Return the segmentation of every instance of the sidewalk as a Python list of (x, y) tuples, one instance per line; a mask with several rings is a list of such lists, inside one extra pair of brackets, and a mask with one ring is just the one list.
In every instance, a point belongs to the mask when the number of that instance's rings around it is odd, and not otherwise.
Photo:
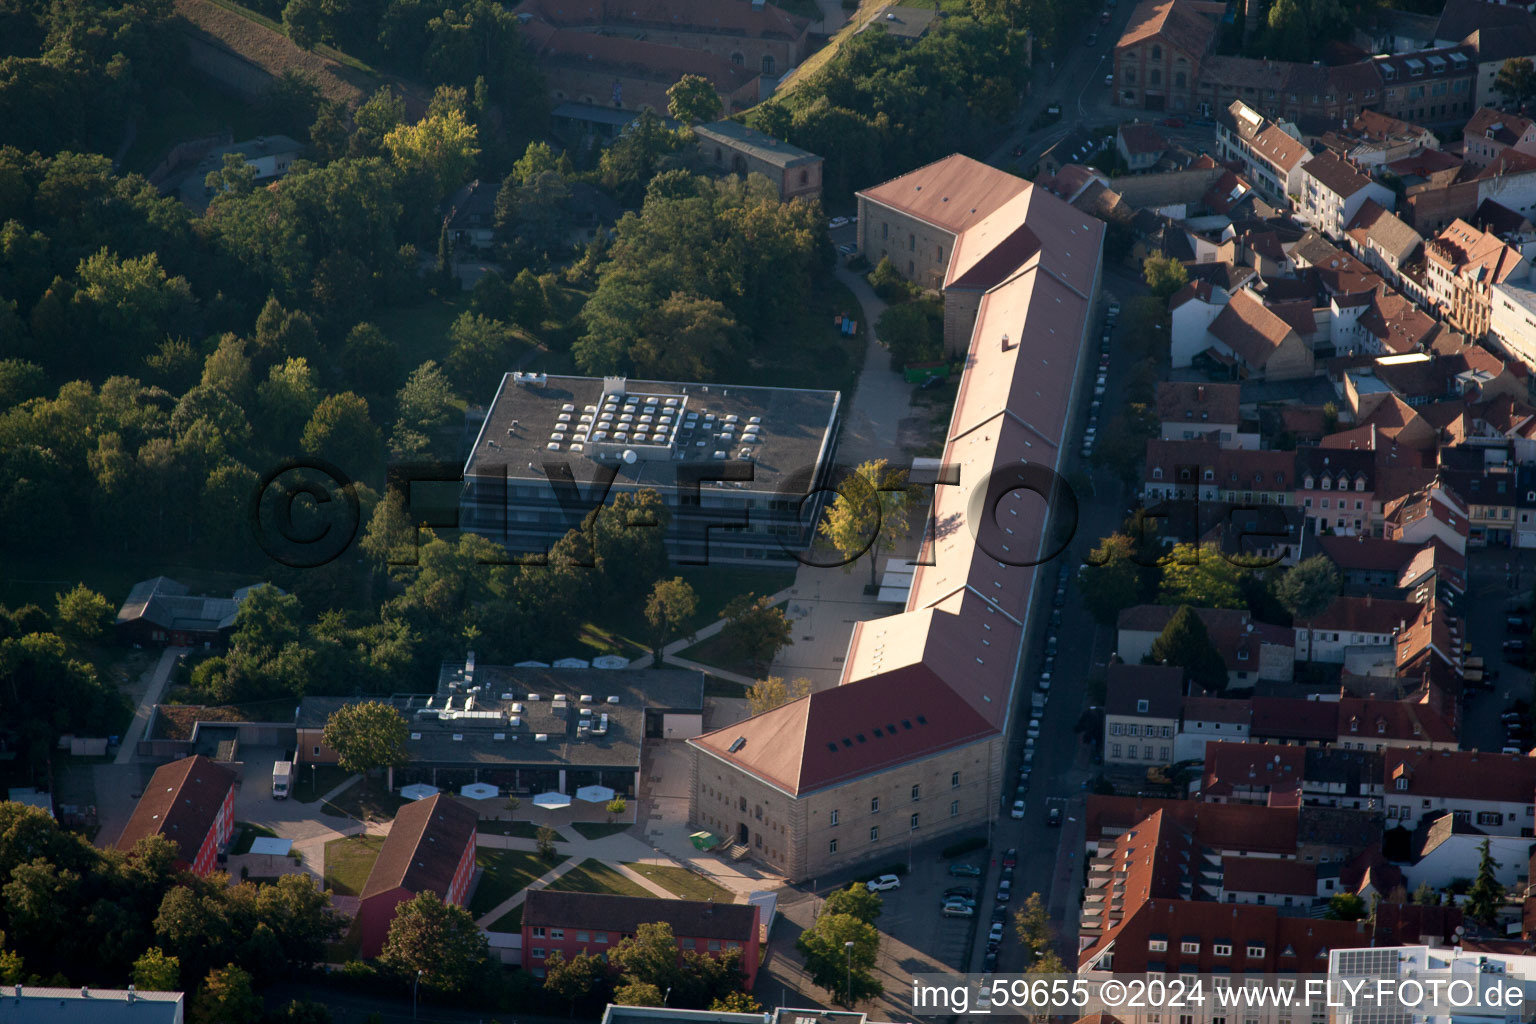
[(144, 733), (155, 705), (160, 702), (172, 671), (180, 657), (191, 649), (184, 647), (168, 647), (162, 653), (160, 660), (152, 671), (150, 682), (129, 726), (123, 736), (115, 758), (115, 764), (122, 765), (133, 763), (137, 758), (136, 744), (145, 737)]
[[(676, 640), (663, 647), (664, 666), (700, 671), (746, 685), (751, 685), (758, 680), (721, 669), (675, 657), (682, 651), (720, 632), (726, 624), (722, 618), (699, 629), (693, 636)], [(793, 587), (769, 596), (769, 604), (773, 605), (790, 600), (794, 592)], [(630, 661), (628, 668), (633, 669), (650, 668), (653, 659), (652, 655), (648, 654)]]

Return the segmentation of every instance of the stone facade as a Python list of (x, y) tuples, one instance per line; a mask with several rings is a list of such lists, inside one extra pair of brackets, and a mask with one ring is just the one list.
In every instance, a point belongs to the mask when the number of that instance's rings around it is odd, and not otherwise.
[(911, 216), (870, 201), (860, 195), (858, 205), (858, 247), (872, 265), (877, 265), (881, 259), (888, 256), (898, 271), (907, 279), (926, 289), (937, 291), (942, 287), (956, 238), (955, 234)]
[(697, 749), (691, 748), (691, 823), (733, 842), (745, 842), (754, 858), (797, 882), (867, 863), (905, 858), (908, 842), (929, 842), (940, 836), (985, 826), (991, 809), (1002, 798), (1004, 743), (1002, 737), (992, 737), (796, 798)]

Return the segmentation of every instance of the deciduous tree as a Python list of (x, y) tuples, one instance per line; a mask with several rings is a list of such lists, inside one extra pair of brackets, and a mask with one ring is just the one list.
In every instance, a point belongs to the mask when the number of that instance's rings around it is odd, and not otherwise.
[(714, 121), (721, 117), (722, 107), (721, 101), (712, 83), (701, 75), (684, 74), (667, 90), (669, 115), (674, 119), (689, 125)]
[(159, 947), (150, 947), (135, 961), (133, 969), (133, 982), (136, 988), (145, 991), (180, 991), (180, 963), (178, 958), (166, 955)]
[(115, 620), (115, 610), (104, 596), (86, 587), (84, 583), (78, 583), (73, 589), (58, 595), (57, 604), (58, 632), (67, 639), (80, 643), (97, 643), (107, 638)]
[(381, 767), (392, 768), (404, 766), (409, 759), (406, 743), (409, 724), (394, 706), (380, 701), (373, 700), (345, 704), (330, 715), (323, 732), (323, 743), (336, 753), (340, 764), (347, 771), (365, 773)]
[(1165, 300), (1181, 289), (1188, 281), (1187, 270), (1178, 259), (1154, 253), (1146, 257), (1143, 263), (1143, 276), (1157, 298)]
[(261, 998), (253, 991), (251, 975), (232, 963), (208, 974), (192, 1003), (191, 1019), (198, 1024), (255, 1024), (263, 1017), (264, 1007)]
[(866, 885), (855, 882), (842, 889), (835, 890), (827, 896), (820, 911), (821, 914), (846, 914), (871, 925), (881, 915), (883, 908), (883, 901), (879, 895), (870, 891)]
[(879, 557), (883, 550), (899, 542), (907, 534), (912, 498), (905, 471), (887, 468), (887, 461), (883, 458), (862, 463), (843, 481), (820, 526), (820, 532), (846, 560), (844, 570), (867, 551), (870, 561), (870, 591), (876, 588)]
[(1494, 89), (1504, 95), (1507, 101), (1518, 106), (1524, 104), (1527, 100), (1536, 95), (1536, 66), (1529, 57), (1511, 57), (1503, 63), (1495, 78)]
[(787, 686), (781, 676), (769, 676), (749, 686), (746, 695), (752, 714), (761, 714), (789, 702), (807, 696), (811, 691), (812, 687), (811, 680), (804, 678), (796, 678), (791, 686)]
[(1250, 571), (1233, 564), (1215, 544), (1200, 545), (1182, 543), (1175, 546), (1163, 560), (1159, 602), (1166, 604), (1186, 604), (1197, 607), (1220, 608), (1243, 608), (1247, 604), (1243, 596), (1242, 577)]
[(426, 890), (398, 906), (380, 957), (380, 963), (407, 978), (415, 978), (420, 971), (421, 985), (443, 993), (461, 993), (468, 990), (489, 963), (487, 940), (466, 908), (444, 903), (438, 894)]
[(1192, 681), (1202, 687), (1219, 693), (1224, 691), (1228, 680), (1228, 671), (1223, 659), (1210, 640), (1206, 627), (1194, 610), (1187, 605), (1182, 605), (1176, 611), (1151, 647), (1150, 656), (1154, 663), (1165, 663), (1184, 668)]
[(679, 636), (685, 624), (691, 620), (697, 609), (697, 596), (691, 586), (680, 576), (656, 581), (647, 600), (645, 614), (652, 631), (653, 653), (653, 667), (660, 668), (663, 662), (663, 654), (665, 646)]
[[(823, 913), (812, 927), (802, 932), (795, 946), (804, 959), (807, 973), (814, 984), (829, 993), (832, 998), (848, 1006), (880, 994), (884, 988), (873, 972), (878, 956), (879, 934), (872, 925), (849, 914)], [(846, 942), (853, 942), (851, 950), (844, 946)]]
[(753, 593), (734, 598), (720, 614), (727, 621), (720, 634), (727, 644), (754, 667), (766, 667), (782, 647), (793, 644), (792, 631), (790, 624), (782, 609), (771, 604), (769, 596), (758, 597)]
[(406, 171), (424, 174), (434, 185), (436, 199), (442, 199), (469, 179), (480, 151), (476, 126), (466, 121), (462, 110), (450, 109), (441, 113), (430, 115), (414, 125), (398, 125), (383, 137), (383, 145), (391, 154), (397, 167)]

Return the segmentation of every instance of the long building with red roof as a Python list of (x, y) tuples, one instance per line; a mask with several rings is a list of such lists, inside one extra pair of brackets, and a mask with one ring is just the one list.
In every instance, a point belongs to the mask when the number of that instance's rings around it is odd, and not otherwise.
[[(1099, 290), (1103, 226), (1030, 182), (973, 181), (971, 161), (955, 157), (915, 172), (871, 192), (930, 191), (940, 212), (948, 195), (966, 209), (955, 219), (954, 271), (980, 294), (942, 462), (959, 468), (960, 486), (936, 486), (906, 609), (898, 615), (855, 623), (839, 685), (689, 741), (694, 761), (691, 821), (747, 847), (753, 856), (794, 879), (811, 877), (904, 850), (912, 832), (924, 839), (985, 824), (999, 808), (1007, 737), (1040, 575), (1031, 565), (1048, 557), (1046, 502), (1019, 499), (1017, 487), (1049, 489), (1080, 406), (1088, 338)], [(971, 505), (997, 509), (977, 522)]]

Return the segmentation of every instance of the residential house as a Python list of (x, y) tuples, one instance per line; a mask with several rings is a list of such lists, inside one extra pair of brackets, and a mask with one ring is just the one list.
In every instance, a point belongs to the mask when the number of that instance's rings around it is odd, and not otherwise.
[(1508, 461), (1494, 462), (1495, 453), (1481, 446), (1444, 449), (1440, 477), (1453, 491), (1464, 499), (1468, 512), (1468, 543), (1474, 546), (1513, 547), (1516, 527), (1516, 467)]
[(1239, 99), (1270, 118), (1302, 123), (1342, 124), (1350, 121), (1365, 108), (1379, 105), (1380, 75), (1370, 60), (1334, 66), (1301, 62), (1287, 62), (1232, 56), (1209, 56), (1201, 63), (1197, 107), (1207, 116)]
[(1373, 199), (1368, 199), (1362, 204), (1347, 225), (1344, 235), (1352, 251), (1394, 286), (1401, 280), (1401, 270), (1415, 258), (1423, 246), (1423, 239), (1413, 228)]
[[(1295, 657), (1294, 639), (1289, 630), (1253, 620), (1248, 612), (1239, 610), (1195, 608), (1212, 641), (1228, 666), (1230, 687), (1250, 688), (1259, 680), (1291, 681)], [(1117, 652), (1126, 663), (1138, 663), (1150, 653), (1151, 647), (1177, 609), (1166, 605), (1136, 605), (1121, 611), (1117, 619)]]
[(1386, 210), (1395, 206), (1395, 194), (1331, 152), (1324, 152), (1303, 164), (1300, 171), (1300, 189), (1297, 217), (1305, 224), (1333, 238), (1343, 240), (1347, 228), (1366, 201), (1373, 200)]
[(1155, 111), (1182, 111), (1194, 109), (1195, 87), (1202, 63), (1216, 35), (1216, 21), (1194, 0), (1142, 0), (1132, 12), (1125, 31), (1114, 46), (1114, 101), (1116, 105)]
[(1244, 176), (1273, 203), (1288, 204), (1292, 196), (1299, 196), (1301, 188), (1300, 168), (1312, 155), (1299, 138), (1299, 131), (1290, 123), (1274, 123), (1238, 99), (1216, 111), (1216, 136), (1217, 152), (1222, 161), (1238, 161), (1242, 166)]
[(1380, 752), (1393, 747), (1417, 748), (1439, 750), (1456, 750), (1459, 744), (1454, 722), (1446, 719), (1433, 700), (1399, 700), (1351, 697), (1342, 697), (1337, 704), (1339, 712), (1339, 732), (1336, 745), (1344, 749)]
[(1470, 534), (1470, 514), (1465, 502), (1453, 491), (1437, 481), (1389, 502), (1384, 508), (1383, 536), (1390, 540), (1422, 547), (1436, 537), (1457, 553), (1464, 555)]
[(1241, 433), (1240, 384), (1227, 382), (1200, 383), (1196, 382), (1165, 381), (1158, 383), (1156, 397), (1161, 436), (1165, 440), (1191, 440), (1213, 436), (1218, 446), (1254, 450), (1259, 447), (1257, 433)]
[(1296, 487), (1295, 502), (1304, 509), (1312, 532), (1345, 536), (1368, 535), (1373, 532), (1372, 507), (1375, 495), (1375, 457), (1373, 452), (1357, 450), (1340, 450), (1310, 447), (1297, 449), (1294, 454)]
[(477, 179), (460, 187), (443, 205), (443, 227), (455, 252), (473, 251), (488, 251), (495, 246), (495, 200), (500, 187), (494, 182), (482, 182)]
[(1148, 440), (1145, 463), (1143, 499), (1148, 505), (1162, 501), (1193, 501), (1208, 503), (1216, 501), (1216, 459), (1220, 450), (1218, 442), (1208, 436), (1197, 439), (1172, 441), (1156, 439)]
[(1338, 129), (1328, 131), (1321, 138), (1322, 145), (1356, 167), (1374, 168), (1415, 155), (1425, 149), (1438, 150), (1440, 145), (1434, 133), (1425, 127), (1384, 115), (1373, 110), (1363, 110), (1352, 122)]
[(1475, 50), (1466, 44), (1407, 54), (1378, 55), (1368, 61), (1380, 75), (1381, 97), (1376, 109), (1385, 116), (1432, 127), (1443, 127), (1461, 123), (1473, 113), (1478, 74)]
[(1295, 453), (1276, 450), (1245, 451), (1233, 449), (1221, 449), (1216, 452), (1214, 482), (1218, 499), (1232, 505), (1288, 505), (1295, 486)]
[(1167, 142), (1156, 128), (1148, 124), (1129, 122), (1117, 126), (1115, 149), (1130, 171), (1137, 172), (1150, 170), (1157, 164), (1169, 147)]
[(161, 765), (148, 782), (116, 844), (118, 851), (129, 852), (139, 840), (152, 835), (163, 835), (177, 847), (177, 866), (206, 877), (214, 871), (232, 836), (234, 823), (234, 795), (237, 776), (233, 770), (200, 754)]
[(1229, 301), (1230, 293), (1222, 286), (1197, 278), (1187, 284), (1169, 300), (1170, 320), (1170, 350), (1173, 369), (1182, 369), (1191, 366), (1195, 357), (1205, 351), (1210, 345), (1208, 334), (1211, 325)]
[(1243, 743), (1221, 742), (1206, 744), (1204, 775), (1198, 784), (1198, 799), (1208, 803), (1240, 803), (1270, 806), (1299, 806), (1305, 754), (1301, 747), (1250, 742)]
[(679, 961), (687, 951), (718, 958), (729, 952), (738, 952), (744, 991), (752, 991), (763, 954), (762, 922), (759, 905), (678, 899), (659, 899), (588, 892), (566, 892), (543, 888), (529, 890), (524, 902), (521, 929), (524, 968), (543, 978), (547, 960), (557, 952), (567, 962), (582, 953), (604, 957), (621, 941), (633, 938), (642, 923), (666, 923), (677, 941)]
[(399, 810), (361, 892), (356, 918), (359, 931), (361, 955), (368, 958), (377, 956), (384, 945), (398, 906), (423, 892), (434, 892), (444, 903), (463, 906), (476, 870), (476, 830), (479, 812), (441, 793), (406, 804)]
[(706, 166), (743, 177), (756, 173), (768, 178), (774, 184), (782, 201), (798, 197), (815, 198), (821, 195), (823, 161), (822, 157), (734, 121), (723, 120), (693, 127), (701, 157)]
[(176, 180), (167, 183), (166, 190), (177, 195), (180, 200), (195, 211), (203, 212), (215, 195), (217, 190), (206, 181), (210, 173), (222, 171), (227, 156), (239, 157), (252, 174), (252, 185), (265, 187), (286, 175), (293, 163), (301, 157), (307, 147), (286, 135), (270, 135), (214, 147), (204, 152), (195, 165)]
[(1200, 696), (1186, 696), (1183, 701), (1179, 726), (1175, 734), (1174, 761), (1204, 760), (1207, 743), (1212, 742), (1246, 742), (1251, 723), (1252, 711), (1249, 700)]
[(1122, 663), (1113, 663), (1107, 668), (1103, 755), (1106, 763), (1121, 766), (1166, 765), (1172, 761), (1174, 735), (1178, 731), (1183, 691), (1183, 669), (1176, 666), (1154, 666)]
[(935, 20), (941, 16), (938, 10), (896, 3), (881, 9), (874, 18), (864, 24), (858, 31), (862, 32), (874, 26), (888, 35), (904, 43), (912, 43), (922, 38), (928, 31)]
[(1491, 290), (1488, 340), (1504, 355), (1518, 362), (1529, 371), (1536, 371), (1536, 291), (1527, 286), (1528, 281), (1518, 283), (1506, 281), (1493, 284)]
[(1536, 156), (1536, 122), (1519, 115), (1487, 107), (1480, 107), (1467, 122), (1462, 133), (1462, 158), (1468, 165), (1478, 170), (1488, 167), (1507, 149)]
[(1451, 324), (1476, 342), (1488, 332), (1492, 305), (1492, 287), (1497, 284), (1522, 282), (1529, 278), (1529, 266), (1518, 251), (1491, 233), (1478, 229), (1460, 218), (1425, 244), (1426, 283), (1432, 302)]
[(1221, 903), (1285, 907), (1309, 907), (1331, 895), (1333, 880), (1319, 878), (1319, 865), (1297, 861), (1231, 857), (1221, 860), (1221, 874), (1217, 898)]
[(1084, 813), (1085, 850), (1091, 854), (1105, 844), (1111, 844), (1153, 815), (1160, 812), (1190, 832), (1197, 843), (1217, 855), (1278, 859), (1298, 859), (1299, 814), (1297, 807), (1270, 807), (1257, 805), (1208, 803), (1196, 800), (1092, 795), (1086, 798)]
[(1281, 380), (1313, 376), (1314, 358), (1311, 349), (1297, 334), (1292, 324), (1274, 313), (1250, 289), (1242, 289), (1234, 294), (1213, 320), (1207, 332), (1205, 349), (1197, 354), (1214, 364), (1229, 367), (1237, 376)]
[(1533, 843), (1527, 836), (1491, 835), (1469, 821), (1451, 812), (1435, 818), (1424, 818), (1413, 832), (1410, 849), (1410, 863), (1403, 866), (1406, 888), (1412, 891), (1425, 884), (1437, 890), (1447, 889), (1454, 882), (1478, 877), (1484, 843), (1488, 843), (1488, 852), (1495, 863), (1493, 869), (1496, 880), (1508, 890), (1517, 891), (1528, 878)]
[(1339, 596), (1327, 609), (1317, 615), (1298, 621), (1294, 626), (1297, 656), (1301, 660), (1347, 665), (1349, 671), (1361, 674), (1384, 658), (1392, 661), (1396, 633), (1418, 617), (1421, 606), (1408, 602), (1383, 599), (1368, 595), (1364, 597)]
[(1302, 795), (1304, 805), (1356, 809), (1379, 807), (1383, 790), (1381, 754), (1371, 751), (1354, 750), (1341, 745), (1327, 748), (1306, 747), (1304, 757)]
[(1387, 823), (1413, 831), (1425, 820), (1435, 820), (1448, 812), (1482, 829), (1488, 835), (1532, 837), (1536, 813), (1536, 758), (1476, 751), (1388, 749), (1383, 752), (1383, 784)]
[(1337, 734), (1337, 706), (1330, 700), (1280, 697), (1254, 696), (1251, 700), (1252, 714), (1251, 737), (1254, 742), (1292, 746), (1320, 748), (1332, 742)]
[(1319, 553), (1329, 558), (1340, 572), (1346, 592), (1362, 593), (1393, 588), (1412, 551), (1411, 547), (1387, 539), (1361, 534), (1320, 533), (1308, 539), (1308, 545), (1303, 552), (1304, 558)]

